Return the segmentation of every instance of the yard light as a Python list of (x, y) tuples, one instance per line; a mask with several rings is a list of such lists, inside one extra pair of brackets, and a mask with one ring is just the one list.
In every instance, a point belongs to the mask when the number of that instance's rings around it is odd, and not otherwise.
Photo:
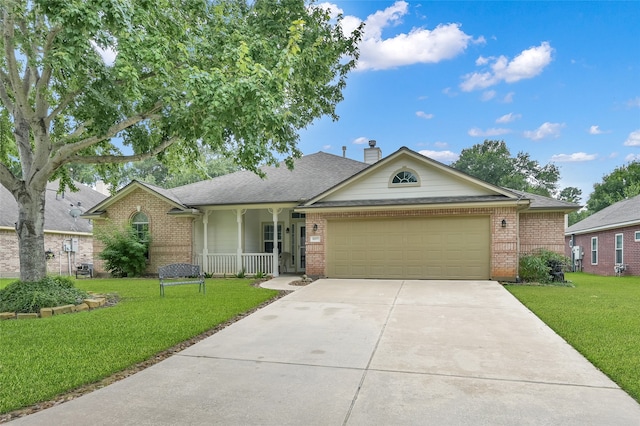
[(319, 225), (315, 224), (313, 226), (313, 231), (316, 232), (317, 232), (318, 228), (318, 226)]
[(507, 223), (506, 219), (502, 219), (501, 223), (501, 227), (504, 228), (507, 226)]

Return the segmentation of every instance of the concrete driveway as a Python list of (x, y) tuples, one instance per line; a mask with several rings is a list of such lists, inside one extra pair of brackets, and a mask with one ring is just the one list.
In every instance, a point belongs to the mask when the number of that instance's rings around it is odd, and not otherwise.
[(496, 282), (345, 280), (319, 280), (289, 295), (178, 354), (131, 377), (67, 403), (18, 420), (14, 424), (45, 425), (187, 425), (566, 425), (640, 425), (640, 406), (545, 325)]

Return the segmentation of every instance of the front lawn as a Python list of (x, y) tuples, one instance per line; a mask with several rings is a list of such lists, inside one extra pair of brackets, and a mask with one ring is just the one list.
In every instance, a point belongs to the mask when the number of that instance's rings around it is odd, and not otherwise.
[(623, 277), (603, 277), (581, 273), (568, 273), (566, 279), (572, 281), (575, 287), (534, 286), (511, 285), (505, 286), (509, 291), (548, 325), (635, 399), (640, 402), (640, 278), (631, 276)]
[[(31, 320), (0, 320), (0, 414), (50, 399), (83, 385), (93, 383), (136, 364), (252, 309), (277, 295), (277, 291), (254, 287), (248, 279), (207, 279), (207, 295), (199, 294), (197, 285), (170, 287), (165, 289), (166, 297), (160, 298), (158, 279), (80, 279), (75, 282), (79, 289), (101, 293), (117, 293), (121, 299), (115, 306), (91, 311)], [(15, 280), (1, 279), (0, 288)]]

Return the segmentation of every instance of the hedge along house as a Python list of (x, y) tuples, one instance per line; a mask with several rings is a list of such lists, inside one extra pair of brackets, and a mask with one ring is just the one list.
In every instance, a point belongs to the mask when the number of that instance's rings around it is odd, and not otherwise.
[[(384, 159), (373, 141), (362, 162), (320, 152), (297, 159), (293, 171), (283, 167), (264, 167), (265, 179), (244, 171), (168, 190), (134, 181), (115, 195), (90, 209), (85, 216), (94, 218), (96, 227), (105, 226), (108, 221), (148, 227), (152, 238), (147, 272), (154, 273), (165, 263), (192, 262), (200, 264), (205, 272), (218, 275), (263, 273), (277, 275), (282, 272), (305, 273), (311, 276), (338, 278), (475, 279), (516, 280), (519, 255), (542, 247), (563, 254), (565, 214), (577, 209), (576, 205), (495, 186), (462, 173), (404, 147)], [(102, 249), (96, 240), (95, 252)]]
[(566, 255), (571, 257), (577, 270), (600, 275), (611, 276), (616, 274), (616, 266), (620, 274), (629, 275), (640, 275), (640, 195), (629, 199), (619, 201), (573, 225), (566, 230), (565, 234), (566, 244)]
[[(47, 258), (47, 273), (51, 274), (72, 275), (80, 263), (93, 263), (93, 244), (92, 225), (90, 221), (79, 216), (85, 208), (96, 204), (107, 198), (105, 195), (87, 186), (76, 182), (77, 192), (68, 191), (64, 192), (59, 192), (59, 180), (47, 183), (45, 207), (44, 241)], [(15, 224), (18, 218), (18, 205), (9, 191), (0, 185), (0, 277), (20, 277), (20, 266), (18, 244), (18, 239), (15, 229)]]

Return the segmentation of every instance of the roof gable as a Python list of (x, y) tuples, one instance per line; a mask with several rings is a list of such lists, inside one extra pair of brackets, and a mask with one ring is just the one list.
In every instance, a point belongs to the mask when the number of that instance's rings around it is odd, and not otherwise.
[[(333, 203), (347, 201), (407, 199), (422, 199), (455, 198), (459, 200), (468, 197), (498, 197), (502, 199), (519, 199), (518, 195), (508, 190), (489, 184), (415, 152), (404, 146), (394, 153), (316, 197), (308, 202), (307, 206), (321, 202), (329, 202)], [(409, 171), (417, 176), (418, 184), (393, 184), (392, 179), (395, 174), (404, 170)]]
[(617, 228), (625, 226), (631, 226), (636, 224), (640, 224), (640, 195), (629, 199), (623, 200), (609, 206), (573, 225), (566, 230), (566, 234), (575, 234), (586, 233), (592, 231)]
[(133, 180), (114, 195), (91, 207), (83, 216), (90, 217), (98, 216), (106, 210), (110, 206), (116, 203), (126, 197), (137, 189), (141, 189), (156, 196), (165, 200), (175, 208), (179, 210), (187, 210), (187, 208), (172, 191), (154, 185), (139, 181)]

